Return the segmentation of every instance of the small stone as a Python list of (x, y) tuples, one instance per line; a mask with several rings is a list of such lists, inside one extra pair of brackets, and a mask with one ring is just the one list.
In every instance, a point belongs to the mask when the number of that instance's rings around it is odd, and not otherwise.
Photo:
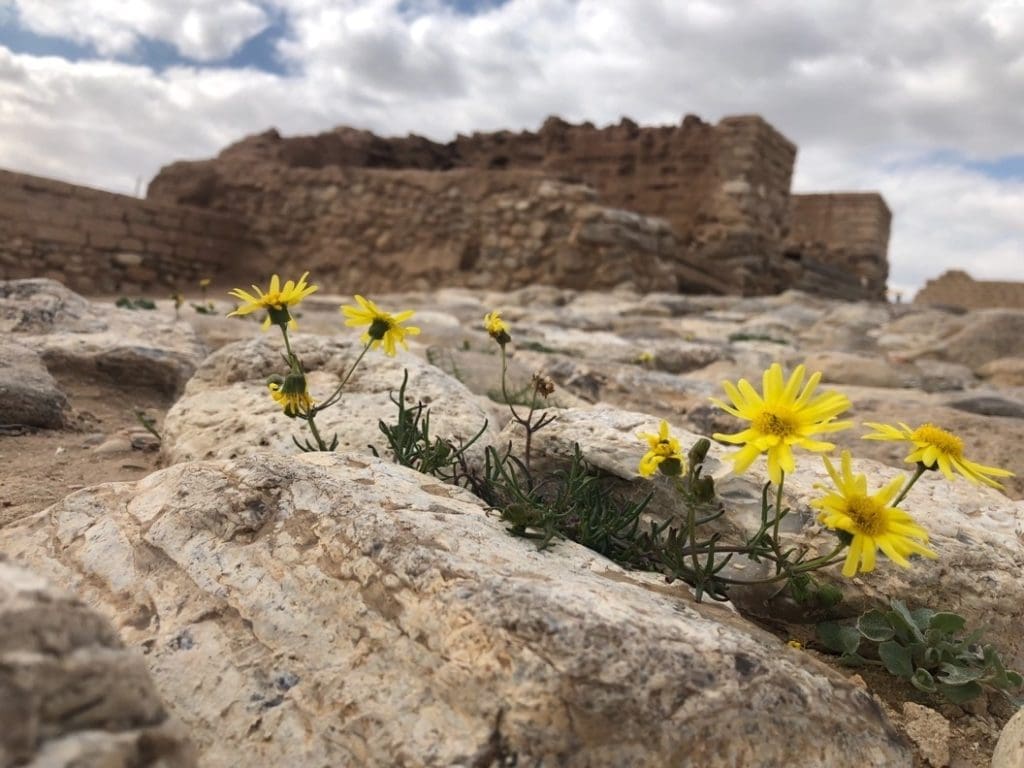
[(124, 452), (129, 452), (132, 448), (132, 444), (130, 440), (124, 437), (116, 436), (105, 441), (94, 449), (94, 452), (99, 455), (111, 455)]

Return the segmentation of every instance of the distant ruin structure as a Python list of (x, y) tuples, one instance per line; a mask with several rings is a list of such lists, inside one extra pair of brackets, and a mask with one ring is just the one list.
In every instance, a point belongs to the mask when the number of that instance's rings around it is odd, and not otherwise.
[[(796, 288), (831, 297), (882, 300), (885, 295), (890, 212), (877, 193), (794, 195), (789, 191), (797, 148), (759, 116), (727, 117), (713, 125), (689, 115), (675, 126), (642, 127), (629, 120), (603, 128), (549, 118), (537, 132), (474, 133), (443, 144), (415, 136), (388, 139), (345, 126), (316, 136), (284, 138), (272, 130), (241, 140), (210, 160), (172, 163), (150, 183), (145, 202), (115, 195), (100, 205), (96, 190), (62, 191), (67, 219), (28, 229), (21, 225), (49, 182), (28, 177), (11, 178), (0, 198), (0, 277), (15, 277), (30, 252), (48, 268), (64, 260), (110, 259), (121, 266), (106, 283), (102, 269), (87, 269), (97, 290), (146, 290), (153, 285), (171, 286), (195, 271), (168, 263), (192, 258), (221, 280), (246, 283), (271, 270), (289, 274), (310, 270), (319, 284), (338, 292), (424, 289), (443, 285), (504, 289), (539, 283), (603, 291), (626, 283), (639, 290), (760, 295)], [(178, 219), (189, 237), (168, 235), (169, 243), (134, 221), (144, 212), (161, 226)], [(117, 225), (98, 222), (93, 209), (121, 209)], [(20, 259), (6, 259), (8, 249), (19, 251)], [(83, 290), (69, 274), (69, 287)]]
[(915, 295), (914, 303), (971, 310), (993, 308), (1024, 309), (1024, 282), (974, 280), (969, 274), (961, 270), (948, 270), (937, 278), (928, 281), (924, 287)]

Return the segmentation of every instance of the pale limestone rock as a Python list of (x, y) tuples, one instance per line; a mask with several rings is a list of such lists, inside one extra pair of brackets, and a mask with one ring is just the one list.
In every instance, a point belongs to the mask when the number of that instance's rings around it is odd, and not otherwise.
[(22, 425), (55, 429), (64, 426), (67, 416), (68, 404), (67, 397), (47, 370), (34, 350), (11, 339), (6, 333), (0, 336), (0, 425)]
[[(267, 334), (222, 347), (205, 360), (188, 384), (184, 394), (168, 412), (163, 427), (162, 454), (169, 463), (200, 459), (231, 458), (261, 450), (289, 454), (298, 452), (291, 438), (311, 439), (304, 421), (286, 417), (269, 395), (265, 379), (270, 375), (288, 373), (281, 357), (282, 346), (279, 336)], [(368, 352), (349, 381), (342, 401), (317, 417), (317, 427), (327, 442), (337, 433), (340, 450), (368, 451), (374, 445), (382, 456), (391, 456), (378, 424), (381, 419), (390, 425), (397, 421), (397, 409), (389, 395), (397, 395), (405, 368), (409, 371), (406, 405), (415, 406), (418, 400), (429, 404), (431, 436), (469, 441), (483, 426), (488, 417), (463, 384), (413, 355), (404, 352), (391, 359), (378, 350)], [(338, 340), (295, 333), (291, 338), (292, 347), (306, 365), (308, 387), (314, 399), (324, 399), (336, 388), (363, 348), (357, 339)], [(477, 449), (481, 451), (489, 436), (484, 434)], [(490, 438), (497, 434), (497, 426), (490, 425)]]
[(727, 606), (690, 602), (685, 589), (648, 575), (631, 574), (571, 543), (540, 553), (532, 542), (512, 538), (472, 495), (386, 462), (349, 454), (310, 454), (294, 457), (261, 454), (230, 461), (175, 465), (134, 484), (105, 485), (74, 494), (49, 510), (0, 530), (0, 548), (80, 592), (115, 621), (128, 644), (148, 649), (147, 661), (161, 693), (194, 736), (204, 766), (275, 765), (486, 766), (513, 759), (524, 765), (603, 766), (911, 766), (911, 755), (872, 699), (836, 674), (736, 616)]
[(969, 313), (965, 318), (964, 328), (937, 344), (921, 351), (922, 355), (964, 364), (976, 371), (986, 364), (1004, 357), (1019, 354), (1024, 333), (1024, 310), (1002, 309), (986, 309)]
[(978, 373), (992, 385), (1010, 387), (1024, 387), (1024, 356), (1000, 357), (985, 364), (978, 369)]
[(809, 353), (805, 360), (808, 371), (822, 371), (822, 383), (837, 385), (852, 385), (883, 388), (913, 388), (919, 386), (921, 382), (920, 372), (913, 366), (905, 363), (895, 363), (880, 357), (846, 352), (826, 352)]
[(35, 575), (0, 558), (0, 724), (0, 765), (26, 765), (38, 768), (97, 766), (120, 768), (143, 765), (165, 768), (187, 768), (196, 764), (194, 753), (181, 725), (168, 716), (139, 653), (126, 649), (109, 622), (86, 604)]
[(944, 768), (949, 765), (951, 729), (948, 721), (938, 711), (912, 702), (904, 702), (902, 707), (903, 711), (903, 728), (907, 735), (914, 743), (931, 768)]
[(1019, 709), (1003, 728), (992, 756), (991, 768), (1020, 768), (1024, 763), (1024, 709)]
[(62, 375), (79, 374), (116, 381), (123, 385), (150, 387), (170, 396), (179, 392), (207, 351), (188, 322), (171, 320), (154, 311), (129, 310), (87, 301), (55, 281), (43, 279), (0, 281), (0, 332), (11, 333), (18, 342), (35, 350), (51, 372), (59, 371)]
[[(919, 480), (902, 506), (927, 528), (939, 560), (916, 560), (908, 571), (887, 562), (880, 554), (877, 570), (848, 581), (839, 574), (839, 567), (818, 573), (842, 587), (844, 595), (842, 610), (852, 616), (891, 598), (963, 614), (972, 626), (986, 626), (986, 641), (996, 645), (1012, 667), (1024, 665), (1024, 639), (1018, 629), (1024, 617), (1024, 585), (1018, 575), (1024, 568), (1024, 502), (1013, 502), (997, 491), (962, 480), (950, 484), (938, 473), (928, 473)], [(625, 480), (624, 489), (636, 499), (653, 490), (656, 494), (647, 510), (658, 519), (672, 518), (680, 507), (668, 479), (643, 480), (636, 471), (639, 460), (647, 448), (636, 432), (657, 432), (658, 419), (645, 414), (605, 408), (560, 410), (555, 421), (533, 437), (534, 470), (542, 473), (566, 465), (577, 443), (585, 459), (599, 469)], [(818, 524), (809, 502), (823, 494), (816, 486), (832, 486), (820, 457), (798, 450), (797, 472), (785, 479), (786, 499), (793, 512), (785, 519), (783, 529), (794, 543), (824, 555), (835, 546), (835, 536)], [(729, 512), (717, 525), (730, 536), (754, 531), (759, 521), (761, 489), (768, 478), (764, 458), (758, 460), (743, 476), (732, 475), (732, 464), (720, 459), (732, 449), (713, 443), (707, 463)], [(730, 595), (740, 609), (762, 617), (782, 618), (786, 607), (778, 602), (764, 604), (765, 589), (735, 588)], [(855, 457), (854, 470), (868, 476), (870, 489), (877, 489), (900, 472), (890, 467)], [(502, 444), (510, 439), (521, 453), (522, 429), (511, 423), (502, 434)], [(677, 429), (684, 451), (701, 436)], [(747, 564), (745, 577), (756, 577), (760, 565)], [(796, 608), (793, 619), (803, 612)]]

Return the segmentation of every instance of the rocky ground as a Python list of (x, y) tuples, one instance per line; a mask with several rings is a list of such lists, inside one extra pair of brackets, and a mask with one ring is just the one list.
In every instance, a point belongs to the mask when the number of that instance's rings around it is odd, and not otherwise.
[[(1019, 570), (1024, 563), (1024, 311), (994, 310), (966, 313), (918, 306), (831, 302), (796, 293), (758, 299), (527, 289), (506, 295), (458, 290), (374, 297), (386, 310), (413, 308), (423, 333), (397, 361), (374, 354), (351, 380), (345, 407), (323, 425), (340, 437), (341, 457), (296, 457), (290, 436), (301, 431), (267, 397), (261, 380), (278, 365), (278, 338), (253, 322), (222, 317), (232, 306), (219, 300), (213, 316), (158, 300), (155, 311), (114, 309), (112, 299), (87, 301), (47, 282), (0, 286), (1, 390), (0, 553), (30, 572), (0, 605), (19, 605), (39, 577), (73, 592), (111, 621), (125, 647), (140, 651), (172, 721), (143, 701), (144, 716), (107, 718), (119, 754), (155, 742), (171, 765), (190, 763), (180, 734), (186, 731), (206, 765), (283, 764), (497, 765), (530, 759), (576, 765), (707, 764), (987, 766), (1013, 705), (996, 695), (961, 710), (870, 670), (855, 675), (818, 651), (806, 626), (782, 622), (753, 595), (737, 597), (736, 609), (693, 601), (684, 587), (627, 571), (571, 543), (544, 553), (516, 538), (473, 497), (371, 457), (367, 445), (383, 446), (376, 421), (394, 416), (387, 394), (409, 370), (409, 392), (431, 404), (435, 433), (467, 437), (488, 419), (487, 441), (519, 440), (497, 400), (499, 362), (494, 343), (480, 330), (483, 313), (500, 308), (513, 329), (511, 378), (522, 385), (539, 369), (555, 380), (558, 420), (536, 438), (537, 465), (558, 467), (575, 442), (589, 461), (635, 490), (652, 487), (634, 472), (643, 447), (633, 435), (665, 418), (687, 439), (736, 426), (708, 403), (723, 379), (756, 378), (770, 362), (805, 363), (853, 400), (856, 420), (938, 424), (963, 436), (970, 459), (1016, 472), (1004, 493), (934, 476), (921, 479), (911, 511), (928, 526), (941, 560), (905, 572), (889, 567), (842, 585), (850, 608), (889, 598), (936, 602), (984, 622), (1018, 668), (1024, 667)], [(336, 308), (349, 298), (315, 295), (301, 305), (296, 349), (308, 364), (313, 394), (329, 390), (359, 350)], [(859, 428), (836, 436), (876, 483), (892, 476), (906, 454), (900, 445), (860, 440)], [(814, 547), (823, 540), (807, 504), (824, 472), (807, 456), (787, 485), (788, 502), (801, 511), (795, 536)], [(38, 730), (38, 761), (48, 749), (94, 755), (103, 735), (62, 716)], [(719, 488), (742, 515), (758, 494), (764, 466), (736, 479), (718, 462)], [(772, 745), (758, 757), (739, 733), (761, 733)], [(27, 746), (0, 738), (0, 765)], [(162, 436), (161, 443), (140, 423), (140, 412)], [(808, 642), (800, 652), (784, 646), (793, 637)]]

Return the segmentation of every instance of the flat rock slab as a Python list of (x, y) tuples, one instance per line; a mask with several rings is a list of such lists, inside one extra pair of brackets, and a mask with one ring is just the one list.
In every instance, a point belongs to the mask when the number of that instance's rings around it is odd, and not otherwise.
[[(265, 381), (270, 374), (287, 372), (281, 356), (281, 336), (268, 334), (224, 346), (206, 358), (164, 420), (162, 451), (167, 463), (218, 458), (234, 458), (260, 450), (292, 455), (299, 451), (292, 440), (293, 436), (301, 441), (311, 438), (304, 421), (285, 416), (280, 406), (270, 397)], [(338, 450), (370, 452), (369, 446), (375, 446), (381, 455), (390, 457), (386, 439), (378, 427), (381, 420), (390, 425), (397, 421), (397, 409), (390, 396), (396, 396), (406, 370), (409, 374), (405, 403), (412, 408), (420, 401), (429, 404), (431, 436), (468, 441), (488, 422), (489, 428), (474, 447), (479, 453), (499, 432), (488, 420), (488, 414), (464, 385), (438, 368), (409, 353), (392, 358), (373, 350), (365, 356), (347, 384), (342, 402), (317, 416), (317, 427), (326, 441), (336, 434), (339, 439)], [(363, 348), (357, 341), (298, 334), (292, 338), (292, 347), (306, 366), (308, 387), (314, 399), (323, 400), (336, 388)]]
[(116, 382), (122, 386), (149, 387), (169, 396), (179, 393), (207, 351), (190, 325), (142, 310), (129, 310), (88, 301), (52, 279), (0, 281), (0, 329), (22, 344), (35, 350), (51, 373), (87, 375)]
[(0, 766), (23, 765), (43, 767), (160, 765), (164, 768), (190, 768), (196, 765), (194, 751), (181, 725), (168, 715), (139, 652), (125, 648), (109, 621), (78, 599), (36, 575), (0, 559)]
[(48, 510), (0, 531), (0, 548), (79, 592), (114, 620), (128, 644), (148, 649), (147, 660), (162, 696), (190, 729), (205, 766), (270, 765), (465, 766), (502, 764), (580, 766), (911, 766), (911, 754), (870, 697), (837, 674), (739, 618), (727, 606), (691, 603), (685, 590), (654, 577), (630, 574), (575, 544), (540, 553), (532, 542), (516, 539), (470, 494), (384, 461), (351, 454), (311, 454), (291, 458), (267, 453), (235, 460), (175, 465), (134, 484), (112, 484), (78, 492)]

